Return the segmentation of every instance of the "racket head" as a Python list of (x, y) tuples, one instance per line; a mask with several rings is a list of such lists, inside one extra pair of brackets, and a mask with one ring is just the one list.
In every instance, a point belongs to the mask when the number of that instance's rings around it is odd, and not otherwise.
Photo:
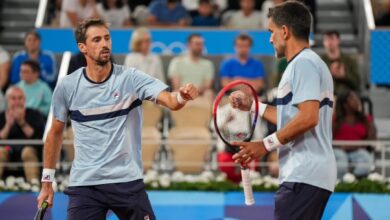
[[(259, 110), (259, 106), (257, 94), (254, 88), (247, 82), (243, 80), (236, 80), (231, 82), (221, 89), (221, 90), (217, 95), (215, 100), (213, 104), (213, 121), (216, 132), (222, 141), (228, 146), (233, 148), (236, 147), (231, 144), (232, 141), (241, 141), (248, 142), (252, 139), (255, 129), (258, 118)], [(221, 113), (221, 103), (223, 99), (230, 91), (235, 90), (243, 90), (244, 87), (247, 91), (246, 94), (251, 96), (255, 103), (255, 107), (254, 112), (247, 114), (251, 114), (251, 121), (249, 127), (244, 129), (246, 131), (241, 134), (239, 133), (234, 136), (235, 139), (229, 138), (228, 135), (225, 135), (226, 129), (223, 128), (223, 124), (220, 119)], [(224, 115), (225, 118), (229, 116)], [(225, 105), (230, 105), (229, 103)], [(239, 111), (238, 109), (234, 111)], [(237, 113), (232, 113), (235, 114)]]

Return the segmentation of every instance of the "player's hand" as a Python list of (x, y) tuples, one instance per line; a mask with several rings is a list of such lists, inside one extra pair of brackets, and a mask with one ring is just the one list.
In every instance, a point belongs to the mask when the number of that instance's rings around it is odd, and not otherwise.
[(40, 208), (43, 202), (43, 201), (47, 201), (49, 205), (49, 207), (52, 207), (53, 203), (54, 192), (52, 187), (52, 183), (50, 182), (43, 182), (42, 185), (41, 190), (37, 199), (38, 207), (39, 208)]
[(233, 159), (235, 163), (243, 164), (247, 164), (254, 160), (259, 159), (264, 156), (267, 152), (264, 145), (262, 141), (258, 142), (233, 142), (232, 145), (240, 148), (239, 152), (233, 155)]
[(243, 92), (241, 91), (236, 91), (232, 93), (231, 93), (229, 97), (229, 101), (231, 105), (233, 108), (237, 108), (244, 111), (248, 111), (252, 108), (251, 107), (253, 101), (252, 98)]
[(198, 88), (197, 88), (191, 83), (189, 83), (179, 89), (179, 92), (182, 98), (187, 101), (192, 100), (198, 97), (199, 93)]

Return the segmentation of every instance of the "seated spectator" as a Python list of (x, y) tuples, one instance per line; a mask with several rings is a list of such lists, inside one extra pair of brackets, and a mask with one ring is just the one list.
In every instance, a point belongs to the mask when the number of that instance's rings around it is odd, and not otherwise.
[(52, 89), (54, 88), (57, 80), (57, 72), (56, 61), (54, 55), (51, 51), (41, 50), (40, 46), (41, 40), (39, 33), (35, 31), (31, 31), (26, 34), (24, 44), (25, 50), (20, 51), (15, 53), (12, 60), (12, 65), (10, 74), (10, 78), (9, 80), (11, 85), (17, 84), (20, 80), (20, 71), (21, 65), (24, 61), (29, 60), (35, 60), (40, 63), (41, 69), (41, 73), (40, 78), (44, 81), (49, 84)]
[(213, 14), (213, 6), (211, 2), (211, 0), (200, 0), (199, 3), (198, 11), (198, 15), (193, 18), (192, 21), (192, 26), (217, 26), (219, 25), (219, 21), (218, 20)]
[(162, 62), (159, 56), (155, 54), (150, 51), (151, 41), (152, 43), (151, 35), (148, 29), (144, 28), (139, 28), (134, 31), (129, 44), (131, 53), (126, 56), (124, 63), (124, 65), (129, 67), (133, 67), (142, 71), (164, 82), (165, 82), (165, 77)]
[(242, 79), (248, 81), (255, 89), (259, 94), (263, 88), (264, 90), (264, 81), (265, 73), (263, 65), (261, 62), (256, 60), (250, 56), (250, 50), (252, 46), (253, 42), (252, 38), (248, 35), (244, 34), (240, 34), (240, 35), (236, 37), (234, 44), (235, 44), (236, 56), (225, 60), (221, 64), (220, 71), (221, 85), (224, 86), (233, 81), (238, 79)]
[(5, 91), (8, 81), (8, 77), (10, 66), (10, 56), (8, 52), (2, 47), (0, 45), (0, 89), (1, 91)]
[(340, 46), (340, 35), (338, 31), (329, 31), (324, 34), (323, 39), (323, 44), (325, 49), (325, 53), (322, 58), (328, 66), (334, 80), (334, 91), (337, 96), (342, 90), (346, 90), (348, 89), (356, 91), (360, 91), (360, 76), (357, 70), (357, 62), (351, 57), (347, 55), (342, 53)]
[(245, 29), (262, 29), (264, 28), (262, 18), (262, 14), (260, 11), (256, 11), (254, 7), (255, 7), (255, 1), (253, 0), (240, 0), (240, 4), (241, 10), (233, 12), (230, 17), (226, 20), (224, 25), (230, 27), (230, 28)]
[(148, 19), (149, 25), (160, 26), (158, 25), (165, 26), (187, 26), (189, 22), (189, 16), (185, 8), (181, 4), (179, 0), (168, 0), (164, 1), (158, 0), (154, 0), (150, 5), (149, 9), (151, 14)]
[(103, 0), (102, 2), (97, 4), (97, 10), (102, 19), (109, 23), (110, 27), (113, 28), (120, 28), (130, 26), (131, 24), (130, 10), (128, 6), (124, 4), (122, 0)]
[(20, 73), (21, 77), (21, 81), (16, 85), (21, 88), (24, 92), (26, 99), (26, 104), (25, 102), (26, 107), (31, 109), (38, 110), (43, 116), (47, 117), (49, 112), (50, 106), (51, 104), (52, 92), (50, 88), (47, 83), (39, 79), (40, 73), (41, 71), (39, 63), (33, 60), (27, 60), (22, 63)]
[(60, 18), (60, 27), (64, 28), (65, 27), (76, 27), (79, 22), (88, 18), (94, 18), (99, 17), (99, 13), (98, 13), (95, 0), (63, 0), (62, 3)]
[[(370, 140), (376, 140), (376, 128), (372, 116), (364, 114), (360, 98), (354, 91), (348, 90), (349, 91), (344, 91), (337, 96), (337, 101), (333, 127), (333, 134), (334, 140), (345, 140), (349, 141)], [(350, 167), (349, 164), (352, 163), (352, 172), (355, 176), (360, 177), (368, 175), (371, 170), (371, 168), (374, 164), (373, 157), (365, 146), (335, 146), (334, 151), (338, 167), (338, 178), (342, 178), (344, 174), (348, 172)]]
[(212, 85), (214, 74), (214, 66), (212, 62), (202, 57), (204, 44), (204, 38), (199, 34), (191, 34), (188, 38), (187, 42), (188, 44), (188, 53), (184, 55), (177, 57), (173, 58), (168, 68), (168, 76), (171, 82), (172, 88), (174, 91), (179, 89), (182, 86), (188, 83), (192, 83), (198, 87), (200, 95), (205, 95), (211, 99), (212, 95)]
[[(4, 140), (7, 139), (42, 139), (45, 126), (45, 119), (38, 111), (31, 109), (25, 107), (25, 96), (22, 89), (12, 85), (6, 92), (7, 108), (5, 111), (0, 114), (0, 139)], [(40, 173), (39, 168), (36, 164), (39, 160), (42, 151), (42, 147), (34, 146), (14, 145), (12, 146), (4, 146), (0, 147), (0, 178), (2, 178), (6, 162), (17, 162), (22, 161), (24, 165), (24, 170), (27, 181), (31, 182), (34, 178), (38, 180)]]

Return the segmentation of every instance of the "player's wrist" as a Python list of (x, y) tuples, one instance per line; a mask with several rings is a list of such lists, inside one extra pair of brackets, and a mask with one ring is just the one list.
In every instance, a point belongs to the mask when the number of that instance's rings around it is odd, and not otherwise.
[(182, 104), (186, 104), (187, 100), (186, 100), (181, 96), (180, 92), (178, 92), (176, 97), (177, 99), (177, 101), (178, 103), (184, 105)]
[(42, 172), (42, 176), (41, 181), (43, 183), (50, 183), (55, 181), (55, 169), (44, 168)]
[[(262, 117), (263, 117), (264, 114), (266, 110), (267, 106), (268, 105), (260, 102), (258, 102), (259, 106), (259, 116)], [(255, 101), (253, 101), (251, 107), (251, 112), (255, 112), (256, 108), (255, 110), (256, 103), (255, 105)]]
[(272, 134), (268, 136), (263, 139), (264, 146), (267, 151), (270, 152), (277, 149), (278, 148), (282, 145), (275, 132), (275, 133)]

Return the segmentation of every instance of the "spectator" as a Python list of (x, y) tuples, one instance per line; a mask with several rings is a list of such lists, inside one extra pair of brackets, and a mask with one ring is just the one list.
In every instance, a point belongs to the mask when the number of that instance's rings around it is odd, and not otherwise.
[(27, 60), (22, 63), (20, 73), (21, 77), (21, 81), (16, 85), (23, 90), (26, 98), (26, 104), (25, 102), (26, 107), (31, 109), (38, 110), (43, 116), (47, 117), (49, 112), (50, 106), (51, 104), (52, 92), (50, 88), (47, 83), (39, 79), (40, 73), (41, 71), (39, 63), (33, 60)]
[(56, 61), (54, 55), (51, 51), (41, 50), (40, 46), (41, 40), (39, 33), (35, 31), (31, 31), (26, 34), (24, 43), (25, 49), (16, 53), (15, 54), (12, 60), (12, 65), (10, 75), (10, 84), (13, 85), (20, 81), (20, 72), (21, 64), (25, 61), (30, 59), (35, 60), (40, 63), (41, 69), (41, 73), (40, 78), (44, 81), (49, 84), (51, 88), (54, 88), (56, 83), (57, 77), (57, 72)]
[(264, 87), (264, 79), (265, 73), (263, 65), (261, 62), (256, 60), (250, 56), (250, 50), (253, 44), (252, 38), (248, 35), (244, 34), (241, 34), (235, 38), (235, 44), (236, 56), (232, 58), (227, 59), (222, 62), (220, 69), (221, 85), (224, 86), (234, 80), (239, 79), (243, 79), (248, 81), (255, 89), (259, 93)]
[(8, 77), (10, 66), (10, 56), (8, 52), (2, 47), (0, 45), (0, 89), (1, 91), (5, 91), (8, 81)]
[(178, 0), (168, 0), (164, 1), (158, 0), (156, 0), (151, 3), (150, 8), (150, 12), (151, 14), (148, 19), (148, 23), (151, 25), (174, 26), (187, 26), (189, 22), (188, 16), (189, 18), (189, 16), (186, 10), (181, 4)]
[(79, 22), (88, 18), (94, 18), (99, 17), (99, 14), (98, 14), (95, 0), (63, 0), (62, 3), (60, 18), (60, 27), (76, 27)]
[[(45, 119), (38, 111), (31, 109), (25, 107), (25, 96), (22, 89), (12, 85), (6, 92), (7, 108), (5, 111), (0, 114), (0, 139), (40, 139), (42, 138), (45, 126)], [(39, 168), (36, 164), (39, 160), (42, 150), (42, 146), (38, 147), (18, 145), (12, 146), (4, 146), (0, 147), (0, 177), (1, 179), (5, 168), (4, 163), (8, 161), (17, 162), (22, 161), (24, 165), (24, 170), (27, 181), (31, 182), (34, 178), (38, 180), (38, 176), (40, 175)]]
[(182, 86), (188, 83), (192, 83), (198, 87), (199, 93), (201, 95), (205, 95), (211, 98), (212, 91), (211, 93), (212, 84), (214, 73), (214, 66), (212, 62), (206, 59), (202, 58), (203, 51), (204, 45), (204, 41), (203, 37), (199, 34), (191, 34), (188, 38), (188, 53), (184, 55), (174, 58), (169, 65), (168, 70), (168, 77), (170, 78), (173, 91), (174, 90), (178, 90)]
[(342, 90), (350, 89), (356, 91), (360, 91), (360, 78), (359, 74), (357, 70), (357, 62), (351, 57), (347, 55), (342, 53), (340, 46), (340, 35), (338, 31), (329, 31), (324, 34), (323, 39), (323, 43), (325, 50), (325, 54), (321, 57), (327, 64), (334, 80), (334, 91), (337, 96)]
[(200, 0), (199, 2), (198, 11), (198, 15), (193, 18), (192, 21), (192, 26), (217, 26), (220, 24), (219, 23), (218, 19), (214, 17), (213, 12), (213, 6), (211, 2), (211, 0)]
[(152, 38), (151, 40), (151, 35), (148, 29), (144, 28), (139, 28), (134, 31), (131, 38), (130, 43), (130, 49), (131, 53), (126, 56), (124, 63), (124, 65), (129, 67), (133, 67), (142, 71), (164, 82), (166, 81), (165, 78), (163, 67), (161, 60), (159, 56), (153, 53), (151, 53), (150, 49)]
[[(362, 109), (362, 104), (360, 98), (354, 91), (349, 90), (341, 92), (337, 98), (336, 109), (333, 126), (333, 132), (334, 140), (345, 140), (349, 141), (370, 140), (376, 140), (376, 129), (372, 115), (365, 115)], [(373, 165), (373, 157), (368, 151), (367, 147), (362, 146), (358, 147), (354, 146), (335, 146), (334, 151), (338, 167), (338, 177), (342, 178), (345, 173), (348, 172), (349, 167), (349, 163), (352, 163), (353, 167), (352, 171), (356, 177), (360, 177), (368, 175)]]
[(233, 12), (229, 18), (226, 21), (225, 25), (231, 28), (246, 29), (260, 29), (264, 28), (262, 19), (262, 15), (261, 12), (255, 10), (255, 1), (253, 0), (240, 0), (240, 4), (241, 10)]
[(131, 25), (130, 10), (128, 6), (124, 4), (122, 0), (103, 0), (102, 2), (97, 4), (97, 10), (102, 19), (109, 23), (111, 28), (117, 28), (126, 27)]

